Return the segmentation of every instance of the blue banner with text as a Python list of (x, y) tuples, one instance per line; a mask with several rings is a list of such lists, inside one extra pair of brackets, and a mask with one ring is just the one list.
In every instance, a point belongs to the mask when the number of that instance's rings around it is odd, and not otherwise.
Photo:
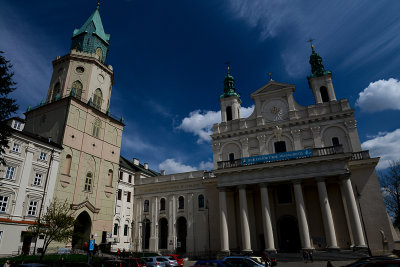
[(286, 152), (273, 154), (263, 155), (251, 157), (241, 158), (241, 164), (243, 165), (247, 165), (263, 163), (270, 162), (292, 159), (310, 157), (312, 156), (312, 149), (303, 149), (305, 150), (301, 150)]

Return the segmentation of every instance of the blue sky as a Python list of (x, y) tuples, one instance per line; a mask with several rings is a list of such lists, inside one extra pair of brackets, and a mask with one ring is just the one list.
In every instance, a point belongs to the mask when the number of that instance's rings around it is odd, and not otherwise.
[[(250, 115), (253, 105), (250, 94), (268, 82), (268, 71), (275, 81), (296, 84), (295, 99), (301, 105), (311, 105), (314, 100), (306, 78), (310, 73), (309, 59), (310, 49), (308, 39), (312, 36), (317, 52), (322, 55), (325, 68), (332, 71), (334, 88), (338, 99), (347, 98), (354, 109), (363, 149), (369, 149), (372, 155), (382, 157), (379, 168), (385, 168), (390, 160), (400, 160), (400, 73), (400, 22), (398, 18), (400, 1), (354, 0), (350, 1), (298, 0), (218, 0), (189, 1), (185, 0), (155, 0), (107, 1), (101, 1), (100, 12), (105, 32), (111, 34), (110, 48), (107, 63), (114, 67), (115, 79), (111, 101), (111, 113), (125, 117), (126, 126), (124, 130), (121, 154), (129, 159), (135, 157), (155, 170), (165, 169), (169, 173), (212, 168), (212, 152), (209, 137), (212, 124), (220, 121), (219, 95), (223, 92), (223, 80), (226, 73), (225, 61), (231, 61), (231, 74), (235, 77), (237, 91), (241, 92), (243, 113)], [(20, 116), (28, 105), (37, 105), (46, 96), (52, 72), (51, 60), (68, 53), (73, 30), (80, 27), (96, 8), (96, 1), (54, 1), (0, 0), (0, 49), (13, 64), (18, 88), (13, 94), (20, 107)]]

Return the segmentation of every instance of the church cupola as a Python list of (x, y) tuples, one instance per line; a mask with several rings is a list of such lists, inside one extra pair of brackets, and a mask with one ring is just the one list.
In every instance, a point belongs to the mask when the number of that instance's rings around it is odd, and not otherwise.
[(234, 77), (230, 73), (230, 69), (228, 65), (227, 69), (227, 73), (224, 80), (224, 93), (220, 96), (221, 110), (221, 122), (225, 122), (237, 119), (240, 119), (240, 111), (241, 103), (240, 94), (236, 92), (235, 86), (235, 82)]
[(336, 101), (336, 98), (332, 82), (332, 72), (325, 70), (325, 69), (322, 63), (322, 58), (319, 54), (315, 52), (313, 44), (311, 45), (312, 51), (309, 62), (311, 66), (311, 70), (312, 74), (308, 77), (309, 87), (313, 92), (316, 104), (320, 104), (325, 102)]
[(95, 54), (102, 63), (105, 64), (108, 51), (109, 43), (110, 39), (110, 35), (105, 33), (100, 16), (99, 9), (99, 2), (96, 9), (94, 12), (87, 20), (80, 29), (75, 29), (73, 33), (71, 45), (71, 50), (75, 49), (75, 50), (91, 54)]

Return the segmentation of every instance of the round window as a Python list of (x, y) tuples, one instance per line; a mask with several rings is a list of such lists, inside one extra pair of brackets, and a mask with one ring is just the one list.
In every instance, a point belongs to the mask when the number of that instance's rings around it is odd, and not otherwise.
[(79, 73), (83, 73), (84, 72), (84, 68), (81, 66), (80, 66), (76, 68), (76, 72)]

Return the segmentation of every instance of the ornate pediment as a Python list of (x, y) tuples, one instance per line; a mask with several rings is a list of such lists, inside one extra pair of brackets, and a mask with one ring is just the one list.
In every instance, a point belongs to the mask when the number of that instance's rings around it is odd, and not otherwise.
[(93, 204), (91, 204), (89, 200), (86, 200), (78, 204), (71, 204), (70, 206), (71, 210), (78, 210), (84, 207), (86, 207), (93, 213), (99, 213), (100, 209), (95, 207)]
[(283, 83), (279, 83), (274, 81), (270, 81), (265, 85), (260, 88), (250, 95), (254, 100), (254, 97), (261, 95), (268, 94), (286, 90), (289, 90), (294, 91), (295, 89), (295, 85)]

